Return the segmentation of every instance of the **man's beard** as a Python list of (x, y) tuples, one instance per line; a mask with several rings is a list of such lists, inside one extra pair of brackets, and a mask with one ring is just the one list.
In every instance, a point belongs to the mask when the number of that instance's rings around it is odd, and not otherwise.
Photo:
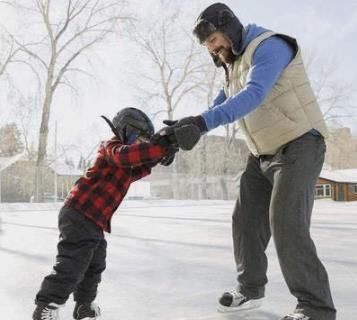
[(217, 51), (217, 55), (221, 61), (227, 64), (232, 64), (236, 58), (234, 54), (233, 53), (231, 48), (226, 48), (222, 47), (223, 48), (219, 48), (221, 49)]

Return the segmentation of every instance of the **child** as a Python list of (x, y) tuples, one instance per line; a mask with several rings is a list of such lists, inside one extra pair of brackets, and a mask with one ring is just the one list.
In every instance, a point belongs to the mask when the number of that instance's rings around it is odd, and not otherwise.
[(94, 165), (73, 186), (59, 214), (59, 223), (60, 239), (57, 247), (58, 252), (52, 273), (44, 278), (40, 290), (36, 296), (35, 302), (37, 306), (33, 313), (33, 320), (59, 320), (58, 308), (66, 302), (70, 294), (74, 293), (75, 306), (73, 314), (74, 319), (96, 319), (100, 314), (100, 308), (93, 302), (97, 293), (97, 288), (106, 265), (105, 259), (107, 243), (104, 237), (104, 231), (111, 232), (110, 220), (113, 214), (119, 206), (128, 190), (131, 183), (151, 173), (151, 168), (160, 162), (165, 165), (171, 164), (176, 150), (165, 138), (155, 139), (155, 144), (149, 142), (154, 132), (153, 124), (143, 112), (134, 108), (125, 108), (118, 113), (111, 123), (107, 118), (103, 117), (111, 127), (115, 134), (114, 138), (101, 143)]

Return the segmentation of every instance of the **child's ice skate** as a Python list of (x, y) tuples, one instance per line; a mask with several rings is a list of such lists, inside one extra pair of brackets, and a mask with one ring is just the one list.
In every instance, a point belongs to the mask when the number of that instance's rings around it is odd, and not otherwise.
[(79, 303), (77, 302), (74, 309), (73, 315), (74, 319), (79, 320), (94, 320), (98, 318), (101, 314), (100, 308), (94, 303)]
[(33, 313), (32, 319), (35, 320), (59, 320), (59, 305), (54, 303), (40, 303), (42, 302), (38, 303)]

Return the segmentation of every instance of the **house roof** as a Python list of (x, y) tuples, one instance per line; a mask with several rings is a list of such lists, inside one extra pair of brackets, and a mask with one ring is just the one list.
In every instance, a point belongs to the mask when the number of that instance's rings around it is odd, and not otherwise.
[(68, 165), (64, 163), (57, 163), (56, 166), (53, 162), (49, 167), (58, 175), (63, 176), (82, 176), (83, 174), (83, 169), (78, 169)]
[(15, 155), (11, 157), (0, 157), (0, 172), (4, 170), (16, 162), (25, 155), (23, 154), (25, 153), (22, 153)]
[(320, 177), (321, 178), (336, 182), (355, 183), (357, 183), (357, 169), (343, 169), (339, 170), (322, 170)]

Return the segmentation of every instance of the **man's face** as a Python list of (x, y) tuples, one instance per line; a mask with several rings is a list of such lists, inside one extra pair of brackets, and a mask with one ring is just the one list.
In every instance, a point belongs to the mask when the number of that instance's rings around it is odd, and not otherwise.
[(221, 61), (227, 64), (231, 64), (235, 61), (235, 57), (232, 51), (232, 44), (229, 38), (222, 33), (223, 32), (216, 31), (209, 36), (203, 44), (208, 50), (212, 55), (218, 56)]

